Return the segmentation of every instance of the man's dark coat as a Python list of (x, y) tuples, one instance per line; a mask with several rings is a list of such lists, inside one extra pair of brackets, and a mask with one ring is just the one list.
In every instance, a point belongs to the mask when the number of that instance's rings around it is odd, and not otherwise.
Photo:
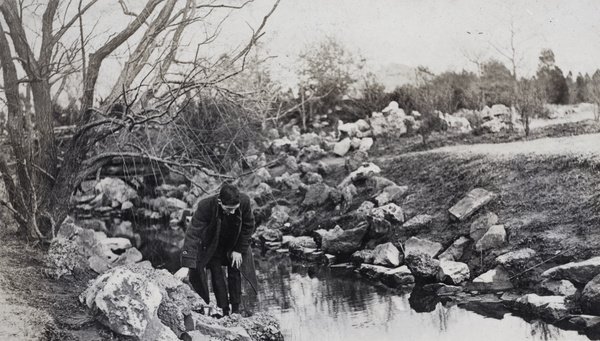
[[(199, 279), (190, 278), (191, 283), (201, 297), (209, 304), (209, 294), (206, 267), (208, 261), (212, 258), (219, 241), (219, 237), (221, 230), (221, 220), (223, 215), (216, 195), (200, 201), (186, 233), (182, 254), (182, 266), (197, 270)], [(254, 220), (248, 196), (240, 193), (240, 207), (233, 213), (240, 220), (233, 233), (236, 237), (233, 247), (227, 252), (229, 256), (233, 250), (242, 254), (242, 264), (240, 268), (243, 277), (247, 279), (256, 291), (258, 287), (250, 242), (254, 227)]]

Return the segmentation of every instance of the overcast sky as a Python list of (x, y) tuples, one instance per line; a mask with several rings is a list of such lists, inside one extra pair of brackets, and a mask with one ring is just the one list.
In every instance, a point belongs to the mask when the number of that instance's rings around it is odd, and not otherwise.
[[(460, 71), (464, 68), (475, 70), (465, 55), (484, 55), (506, 62), (491, 44), (504, 51), (510, 46), (510, 27), (511, 17), (515, 27), (515, 41), (518, 54), (523, 57), (519, 71), (522, 75), (532, 74), (537, 68), (539, 54), (542, 48), (549, 48), (554, 51), (557, 65), (566, 73), (593, 72), (600, 67), (600, 0), (524, 0), (518, 1), (496, 0), (360, 0), (281, 0), (280, 4), (268, 23), (267, 33), (261, 40), (272, 54), (280, 56), (283, 63), (287, 62), (286, 57), (292, 59), (306, 46), (327, 34), (336, 37), (353, 50), (360, 49), (361, 54), (374, 63), (384, 64), (393, 62), (410, 66), (426, 65), (435, 72), (450, 70)], [(275, 0), (258, 0), (243, 12), (237, 13), (254, 26), (273, 4)]]

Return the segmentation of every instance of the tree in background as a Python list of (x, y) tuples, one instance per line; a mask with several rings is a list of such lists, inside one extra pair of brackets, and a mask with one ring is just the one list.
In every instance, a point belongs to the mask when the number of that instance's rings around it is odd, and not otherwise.
[(299, 57), (300, 71), (299, 97), (302, 102), (306, 102), (306, 106), (302, 106), (301, 114), (302, 122), (302, 128), (305, 130), (309, 121), (317, 114), (327, 114), (335, 110), (336, 106), (340, 105), (345, 95), (349, 95), (352, 88), (357, 82), (363, 72), (365, 60), (356, 53), (349, 50), (336, 38), (329, 36), (318, 42), (306, 47)]
[(589, 86), (586, 78), (589, 79), (589, 76), (585, 77), (578, 73), (574, 86), (574, 90), (572, 102), (577, 103), (589, 102), (590, 100), (589, 92), (588, 90)]
[[(2, 67), (4, 98), (8, 113), (6, 128), (10, 154), (0, 156), (0, 171), (8, 199), (0, 202), (11, 211), (22, 233), (34, 239), (53, 238), (55, 225), (62, 222), (70, 208), (70, 196), (83, 181), (100, 167), (115, 158), (138, 158), (160, 162), (168, 166), (180, 165), (188, 160), (161, 154), (161, 150), (133, 137), (148, 128), (164, 126), (173, 122), (193, 99), (226, 92), (220, 85), (243, 68), (245, 58), (254, 44), (261, 36), (266, 20), (277, 6), (278, 0), (258, 28), (249, 35), (247, 44), (228, 53), (228, 58), (218, 58), (202, 54), (218, 36), (220, 25), (210, 26), (213, 22), (222, 23), (228, 12), (244, 7), (248, 2), (233, 4), (196, 0), (149, 0), (144, 4), (119, 1), (121, 11), (112, 13), (112, 27), (98, 28), (101, 18), (93, 14), (93, 9), (103, 4), (97, 0), (75, 2), (63, 0), (35, 1), (29, 6), (18, 0), (0, 1), (0, 12), (2, 16), (0, 40), (0, 63)], [(78, 94), (79, 111), (64, 153), (60, 155), (53, 129), (53, 105), (63, 90), (69, 88)], [(107, 98), (100, 102), (97, 93), (103, 64), (116, 55), (124, 61), (119, 68), (110, 66), (119, 76), (110, 86)], [(193, 37), (184, 41), (186, 32), (192, 32)], [(192, 47), (183, 54), (184, 46)]]
[(544, 97), (547, 102), (553, 104), (569, 104), (569, 88), (561, 70), (555, 64), (555, 57), (553, 51), (550, 49), (545, 49), (541, 51), (539, 58), (540, 63), (536, 75), (537, 80), (544, 91)]
[(485, 63), (482, 67), (481, 84), (486, 106), (491, 106), (495, 104), (503, 104), (507, 106), (511, 106), (513, 101), (514, 79), (510, 71), (504, 64), (499, 61), (492, 59)]

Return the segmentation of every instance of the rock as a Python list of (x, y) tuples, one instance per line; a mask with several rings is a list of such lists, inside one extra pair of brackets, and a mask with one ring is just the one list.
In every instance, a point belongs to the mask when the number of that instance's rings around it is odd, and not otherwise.
[(327, 185), (323, 183), (317, 183), (319, 184), (310, 185), (307, 190), (302, 205), (308, 207), (320, 207), (324, 206), (328, 199), (331, 191), (331, 188)]
[(506, 124), (497, 118), (494, 118), (490, 120), (481, 124), (481, 128), (485, 129), (488, 132), (493, 133), (497, 133), (508, 128)]
[(449, 132), (466, 133), (471, 132), (471, 127), (470, 123), (466, 118), (462, 117), (456, 117), (452, 115), (448, 114), (443, 114), (445, 115), (440, 115), (440, 117), (447, 128)]
[(400, 259), (400, 254), (398, 250), (392, 243), (388, 242), (389, 243), (381, 244), (376, 246), (373, 252), (373, 258), (374, 256), (373, 264), (385, 266), (390, 267), (395, 267), (399, 266), (401, 262)]
[(585, 329), (586, 331), (590, 329), (594, 330), (595, 328), (597, 334), (598, 327), (600, 326), (600, 316), (586, 315), (571, 315), (567, 320), (567, 325), (575, 329)]
[[(187, 332), (192, 341), (226, 340), (247, 341), (251, 341), (252, 339), (245, 329), (239, 326), (231, 327), (227, 327), (212, 323), (210, 320), (198, 319), (194, 319), (195, 330)], [(198, 314), (194, 314), (196, 317)]]
[(568, 315), (568, 310), (565, 304), (565, 296), (540, 296), (536, 294), (527, 294), (518, 299), (514, 302), (515, 308), (527, 314), (531, 314), (539, 316), (552, 322), (560, 320)]
[(396, 268), (391, 269), (384, 273), (381, 279), (382, 283), (390, 287), (395, 288), (401, 286), (413, 284), (416, 281), (410, 270), (406, 265), (404, 265)]
[(582, 292), (580, 301), (582, 312), (586, 314), (596, 315), (599, 316), (600, 314), (600, 274), (599, 274), (586, 284)]
[(318, 260), (322, 257), (324, 256), (324, 252), (315, 248), (299, 247), (301, 248), (290, 248), (289, 250), (291, 255), (300, 259), (312, 262), (314, 262)]
[(402, 109), (400, 109), (391, 112), (386, 118), (387, 124), (386, 130), (386, 135), (391, 137), (395, 137), (397, 138), (407, 133), (407, 128), (405, 123), (405, 119), (406, 115)]
[(464, 263), (447, 260), (441, 260), (439, 264), (440, 268), (438, 275), (438, 281), (453, 285), (457, 285), (461, 283), (470, 278), (470, 271), (468, 266)]
[(277, 229), (273, 229), (266, 226), (259, 226), (254, 233), (253, 238), (257, 238), (261, 243), (272, 242), (278, 242), (282, 241), (283, 237), (283, 236), (281, 231)]
[(297, 141), (298, 148), (302, 149), (303, 148), (311, 146), (318, 146), (321, 144), (322, 138), (318, 135), (315, 133), (310, 132), (312, 133), (307, 133), (300, 135)]
[(137, 248), (133, 247), (128, 249), (124, 252), (125, 253), (120, 254), (116, 261), (113, 263), (113, 267), (124, 265), (132, 264), (140, 262), (143, 260), (143, 256)]
[(522, 249), (510, 252), (497, 257), (496, 260), (497, 263), (504, 266), (508, 266), (522, 263), (526, 262), (532, 258), (535, 257), (536, 253), (534, 249), (528, 248)]
[(391, 222), (400, 223), (404, 223), (404, 215), (402, 209), (394, 203), (390, 203), (383, 206), (371, 209), (370, 216), (383, 216), (387, 220)]
[(393, 185), (384, 188), (382, 192), (375, 197), (375, 201), (379, 207), (391, 202), (398, 202), (401, 197), (408, 191), (408, 186), (403, 186)]
[(492, 225), (488, 230), (478, 242), (476, 242), (475, 247), (476, 251), (480, 252), (491, 249), (497, 248), (503, 245), (506, 241), (506, 232), (503, 225)]
[(368, 178), (366, 182), (366, 185), (370, 190), (373, 196), (376, 196), (380, 194), (386, 187), (390, 186), (394, 186), (397, 184), (392, 181), (384, 177), (378, 176), (373, 176), (369, 178)]
[(470, 284), (470, 289), (477, 291), (487, 291), (491, 292), (508, 290), (513, 288), (510, 278), (509, 274), (501, 267), (496, 268), (488, 271), (474, 279)]
[(49, 250), (44, 258), (44, 274), (49, 277), (54, 279), (58, 279), (64, 275), (70, 275), (76, 270), (81, 270), (85, 269), (89, 266), (88, 257), (80, 253), (80, 246), (77, 241), (72, 240), (59, 237), (53, 239), (50, 245)]
[(569, 281), (581, 284), (586, 284), (593, 279), (597, 275), (600, 273), (600, 256), (580, 262), (573, 262), (551, 268), (541, 274), (542, 278), (563, 279), (569, 280)]
[(327, 155), (327, 152), (324, 150), (318, 145), (312, 145), (301, 149), (303, 150), (299, 152), (298, 158), (299, 160), (309, 162), (307, 161), (312, 161), (318, 159), (319, 159)]
[(353, 201), (353, 198), (358, 195), (358, 191), (356, 187), (352, 184), (351, 184), (341, 189), (342, 197), (343, 201), (346, 206), (347, 207), (351, 205)]
[(354, 213), (360, 216), (364, 216), (369, 215), (371, 211), (375, 206), (375, 205), (373, 202), (369, 201), (364, 201)]
[(62, 224), (61, 225), (56, 236), (58, 238), (70, 239), (75, 236), (82, 232), (83, 230), (80, 226), (76, 225), (71, 217), (70, 217)]
[(372, 146), (374, 142), (372, 138), (368, 137), (364, 137), (366, 138), (361, 139), (358, 149), (358, 150), (363, 151), (369, 151)]
[(345, 138), (337, 143), (336, 143), (333, 149), (333, 153), (339, 156), (344, 156), (347, 154), (351, 147), (351, 142), (350, 138)]
[(298, 168), (300, 172), (304, 174), (311, 173), (316, 173), (318, 172), (318, 168), (317, 165), (305, 162), (301, 162), (298, 164)]
[(378, 137), (387, 134), (388, 127), (388, 123), (383, 113), (373, 112), (371, 117), (369, 120), (369, 122), (373, 136)]
[(360, 274), (370, 279), (374, 280), (378, 280), (382, 278), (384, 274), (390, 270), (388, 267), (383, 266), (379, 265), (365, 264), (361, 264), (358, 270)]
[(355, 228), (347, 230), (343, 230), (338, 226), (328, 232), (331, 232), (323, 236), (322, 249), (327, 253), (335, 255), (346, 254), (351, 254), (361, 248), (363, 238), (367, 232), (368, 224), (362, 223)]
[(541, 282), (541, 287), (554, 295), (561, 296), (569, 297), (575, 295), (577, 289), (570, 281), (564, 280), (552, 280), (548, 279)]
[(296, 158), (294, 156), (290, 155), (288, 155), (284, 161), (286, 168), (290, 173), (294, 173), (298, 171), (299, 170)]
[(433, 292), (438, 296), (451, 296), (463, 291), (463, 287), (459, 286), (450, 285), (442, 283), (434, 283), (430, 284), (427, 284), (423, 286), (423, 290)]
[(488, 230), (492, 226), (498, 224), (498, 218), (496, 214), (492, 212), (488, 212), (478, 217), (471, 225), (470, 228), (470, 235), (471, 239), (475, 242), (479, 241)]
[(444, 248), (440, 243), (434, 242), (424, 239), (420, 239), (416, 237), (410, 237), (405, 243), (404, 250), (405, 256), (414, 253), (418, 253), (418, 252), (426, 254), (433, 258)]
[(415, 252), (405, 255), (405, 262), (415, 278), (424, 281), (435, 281), (439, 272), (440, 268), (440, 264), (439, 260), (434, 259), (428, 254), (423, 253), (416, 250)]
[(125, 201), (121, 206), (121, 211), (125, 211), (130, 210), (134, 207), (134, 204), (130, 201)]
[(156, 285), (148, 281), (145, 277), (122, 268), (100, 276), (91, 282), (90, 286), (81, 294), (80, 301), (100, 316), (100, 322), (119, 334), (133, 337), (138, 340), (154, 340), (154, 332), (164, 327), (158, 318), (157, 311), (162, 299), (161, 292)]
[(287, 172), (278, 177), (277, 178), (276, 176), (274, 180), (276, 185), (283, 185), (290, 189), (294, 191), (298, 190), (303, 185), (299, 173), (295, 173), (291, 175)]
[(417, 232), (422, 230), (426, 228), (430, 225), (434, 218), (430, 215), (424, 214), (422, 215), (418, 215), (405, 222), (402, 226), (402, 229), (416, 233)]
[(368, 163), (363, 165), (353, 172), (348, 175), (338, 186), (338, 188), (342, 188), (350, 184), (355, 181), (361, 180), (365, 180), (376, 175), (381, 173), (381, 169), (376, 165), (372, 163)]
[(471, 215), (480, 208), (488, 203), (495, 198), (495, 194), (481, 188), (475, 188), (468, 193), (465, 198), (461, 199), (459, 202), (449, 209), (450, 214), (454, 217), (460, 221), (467, 219)]
[(344, 164), (346, 172), (350, 173), (360, 168), (363, 164), (368, 163), (369, 159), (369, 156), (367, 151), (357, 150), (357, 151), (353, 153), (348, 156), (346, 156)]
[(369, 250), (365, 249), (363, 250), (359, 250), (355, 252), (352, 254), (350, 259), (352, 263), (360, 265), (361, 264), (373, 264), (375, 259), (374, 250)]
[(312, 184), (316, 184), (324, 182), (323, 181), (323, 179), (321, 175), (317, 173), (307, 173), (306, 176), (306, 183), (310, 185)]
[[(280, 153), (281, 152), (288, 152), (292, 147), (292, 141), (290, 141), (287, 137), (283, 137), (283, 138), (274, 139), (271, 144), (270, 147), (272, 153), (276, 155)], [(294, 143), (296, 148), (298, 143)]]
[(352, 150), (356, 150), (358, 149), (360, 145), (361, 139), (359, 138), (353, 137), (355, 138), (351, 138), (351, 148)]
[(289, 241), (288, 245), (289, 249), (293, 249), (310, 248), (316, 249), (317, 245), (312, 237), (304, 236), (299, 236), (301, 237), (296, 237), (292, 240)]
[(467, 237), (462, 236), (453, 242), (454, 243), (447, 249), (438, 256), (438, 259), (442, 260), (446, 260), (457, 261), (461, 258), (467, 246), (469, 245), (470, 241)]
[(95, 189), (95, 193), (103, 193), (106, 198), (109, 202), (118, 202), (119, 205), (126, 201), (135, 201), (138, 197), (137, 191), (126, 184), (123, 180), (116, 178), (105, 178), (96, 184)]

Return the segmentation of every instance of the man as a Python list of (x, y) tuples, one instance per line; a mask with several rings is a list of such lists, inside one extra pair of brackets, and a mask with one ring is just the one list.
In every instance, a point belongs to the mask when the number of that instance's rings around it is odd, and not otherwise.
[[(248, 196), (239, 192), (235, 186), (225, 183), (221, 188), (219, 194), (200, 201), (187, 230), (181, 257), (183, 267), (175, 273), (175, 277), (182, 280), (189, 275), (189, 280), (192, 286), (205, 302), (209, 304), (209, 296), (207, 276), (205, 268), (209, 269), (211, 273), (212, 285), (218, 307), (222, 309), (224, 316), (234, 313), (240, 313), (241, 293), (241, 280), (242, 274), (256, 291), (257, 283), (250, 244), (251, 237), (254, 230), (254, 218), (252, 213)], [(223, 266), (227, 266), (227, 284), (226, 284)]]

